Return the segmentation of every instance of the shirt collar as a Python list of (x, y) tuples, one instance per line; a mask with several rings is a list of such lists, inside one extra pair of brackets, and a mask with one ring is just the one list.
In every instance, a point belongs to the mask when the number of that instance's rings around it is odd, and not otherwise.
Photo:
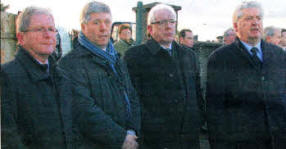
[(258, 57), (261, 61), (263, 59), (263, 55), (261, 45), (261, 41), (260, 41), (254, 46), (252, 46), (245, 42), (241, 41), (241, 42), (247, 50), (250, 55), (252, 55), (252, 52), (250, 50), (254, 47), (256, 47), (258, 49), (257, 54)]
[(161, 45), (160, 45), (163, 49), (168, 50), (172, 49), (172, 43), (171, 43), (168, 48), (164, 47)]

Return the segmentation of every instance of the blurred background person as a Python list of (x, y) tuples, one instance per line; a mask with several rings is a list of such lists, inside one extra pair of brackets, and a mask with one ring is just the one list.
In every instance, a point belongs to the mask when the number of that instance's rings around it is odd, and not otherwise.
[(284, 50), (285, 52), (286, 50), (286, 29), (282, 29), (281, 32), (281, 39), (279, 44)]
[(264, 40), (269, 43), (271, 43), (275, 45), (279, 45), (281, 38), (281, 29), (277, 28), (273, 26), (268, 26), (270, 27), (266, 27), (264, 30)]
[(192, 30), (188, 29), (182, 29), (179, 33), (179, 43), (184, 46), (188, 48), (193, 48), (194, 42)]
[(234, 39), (235, 41), (236, 34), (234, 30), (232, 29), (234, 28), (231, 28), (227, 29), (224, 33), (223, 38), (223, 42), (225, 45), (229, 45), (229, 44), (233, 43)]
[(121, 58), (123, 58), (125, 53), (128, 49), (128, 48), (134, 44), (134, 40), (132, 38), (132, 31), (131, 27), (127, 24), (124, 24), (119, 27), (119, 36), (120, 40), (114, 43), (114, 47), (115, 49), (119, 54)]

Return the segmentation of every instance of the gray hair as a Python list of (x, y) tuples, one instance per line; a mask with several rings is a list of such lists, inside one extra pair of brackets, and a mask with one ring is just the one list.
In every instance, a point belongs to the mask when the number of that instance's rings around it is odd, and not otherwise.
[(50, 16), (53, 18), (53, 16), (50, 11), (49, 9), (38, 7), (30, 6), (32, 7), (29, 7), (25, 8), (23, 12), (21, 12), (17, 18), (16, 25), (17, 26), (16, 31), (19, 32), (23, 32), (27, 31), (28, 28), (30, 24), (31, 17), (34, 15), (42, 15), (42, 14)]
[(93, 13), (99, 13), (101, 12), (105, 13), (109, 13), (111, 16), (111, 12), (109, 6), (105, 4), (100, 2), (92, 1), (85, 5), (81, 13), (80, 18), (80, 23), (82, 24), (86, 24), (90, 19), (90, 15)]
[(266, 37), (271, 36), (271, 37), (274, 36), (276, 31), (279, 31), (280, 34), (281, 30), (280, 28), (277, 28), (273, 26), (268, 26), (270, 27), (266, 27), (264, 30), (264, 39), (266, 39)]
[(230, 28), (225, 31), (223, 36), (226, 37), (232, 35), (230, 33), (231, 31), (235, 33), (236, 32), (232, 29), (234, 28)]
[(166, 10), (170, 11), (174, 16), (176, 20), (176, 13), (174, 9), (170, 6), (165, 4), (157, 4), (156, 6), (152, 7), (152, 9), (150, 11), (148, 15), (148, 23), (146, 24), (150, 25), (151, 23), (156, 21), (155, 18), (155, 13), (160, 10)]
[(262, 19), (264, 15), (264, 12), (260, 4), (261, 3), (259, 3), (255, 1), (247, 1), (245, 2), (244, 2), (238, 6), (235, 10), (233, 14), (233, 23), (235, 23), (244, 15), (242, 11), (243, 10), (249, 8), (255, 8), (259, 9), (260, 15)]

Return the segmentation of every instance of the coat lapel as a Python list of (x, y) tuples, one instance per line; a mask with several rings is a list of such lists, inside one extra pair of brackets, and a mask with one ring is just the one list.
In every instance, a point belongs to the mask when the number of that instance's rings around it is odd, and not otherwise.
[(259, 71), (260, 69), (255, 63), (252, 59), (252, 57), (247, 51), (247, 50), (238, 38), (237, 38), (233, 44), (235, 44), (236, 48), (235, 49), (237, 50), (234, 50), (235, 54), (236, 55), (242, 58), (243, 59), (245, 59), (244, 63), (245, 62), (246, 62), (254, 68)]

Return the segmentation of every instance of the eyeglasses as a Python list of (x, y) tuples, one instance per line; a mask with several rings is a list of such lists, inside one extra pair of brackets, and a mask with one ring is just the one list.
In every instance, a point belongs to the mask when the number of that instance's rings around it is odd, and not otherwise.
[(36, 28), (32, 29), (28, 29), (25, 31), (22, 32), (32, 32), (41, 33), (48, 32), (52, 33), (56, 33), (59, 31), (55, 28)]
[(173, 25), (176, 23), (176, 20), (170, 19), (172, 20), (163, 20), (150, 23), (152, 24), (165, 25), (167, 25), (169, 22), (172, 26)]

